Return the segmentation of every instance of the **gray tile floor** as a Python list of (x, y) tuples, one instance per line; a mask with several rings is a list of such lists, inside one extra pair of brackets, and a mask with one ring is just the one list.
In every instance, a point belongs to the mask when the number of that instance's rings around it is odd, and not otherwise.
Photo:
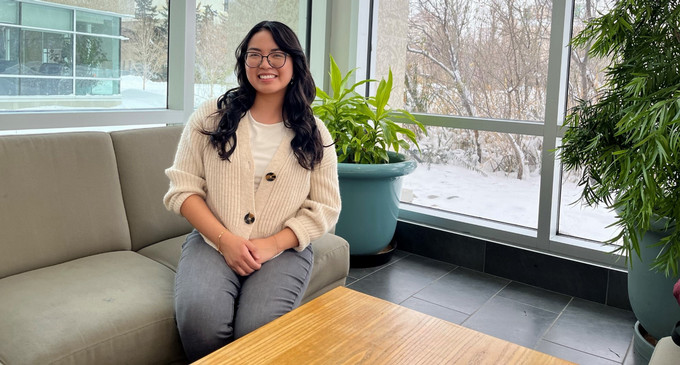
[(639, 365), (644, 363), (632, 350), (633, 325), (635, 321), (632, 312), (549, 291), (443, 262), (397, 250), (388, 264), (377, 267), (350, 269), (347, 286), (352, 289), (515, 343), (580, 364), (608, 364)]

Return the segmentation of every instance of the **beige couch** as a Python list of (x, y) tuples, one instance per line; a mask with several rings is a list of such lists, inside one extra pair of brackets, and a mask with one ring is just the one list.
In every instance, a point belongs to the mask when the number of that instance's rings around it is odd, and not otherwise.
[[(81, 132), (0, 137), (0, 364), (161, 364), (185, 362), (175, 323), (173, 305), (174, 274), (184, 236), (192, 229), (184, 219), (165, 210), (161, 200), (169, 184), (163, 170), (171, 165), (182, 127), (164, 127), (113, 132)], [(313, 243), (315, 262), (310, 285), (304, 297), (307, 301), (345, 282), (349, 266), (349, 250), (347, 242), (336, 236), (328, 234)]]

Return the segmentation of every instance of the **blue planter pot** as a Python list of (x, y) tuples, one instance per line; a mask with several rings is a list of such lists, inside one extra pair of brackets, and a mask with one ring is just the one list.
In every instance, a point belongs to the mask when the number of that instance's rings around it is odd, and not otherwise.
[(377, 253), (389, 244), (395, 232), (399, 208), (399, 200), (402, 182), (402, 177), (414, 171), (416, 167), (416, 161), (407, 159), (402, 155), (391, 155), (391, 164), (360, 164), (338, 163), (338, 170), (342, 203), (342, 208), (335, 232), (349, 242), (351, 255), (369, 255)]
[[(653, 245), (666, 235), (662, 230), (664, 225), (656, 223), (640, 240), (640, 249), (641, 259), (633, 253), (628, 270), (628, 291), (631, 307), (636, 317), (646, 332), (657, 339), (670, 335), (677, 321), (680, 321), (680, 307), (672, 294), (673, 286), (678, 281), (678, 277), (667, 277), (662, 273), (650, 270), (651, 264), (655, 257), (659, 254), (660, 248)], [(636, 349), (640, 355), (648, 360), (653, 348), (649, 345), (636, 328), (635, 345)]]

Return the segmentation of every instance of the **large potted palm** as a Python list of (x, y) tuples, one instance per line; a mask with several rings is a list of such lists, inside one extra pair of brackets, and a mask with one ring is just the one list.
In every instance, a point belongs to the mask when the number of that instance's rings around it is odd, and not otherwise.
[(616, 210), (620, 234), (607, 243), (622, 242), (615, 251), (626, 257), (628, 268), (628, 287), (631, 306), (638, 320), (636, 324), (635, 348), (644, 357), (649, 358), (653, 346), (643, 339), (644, 332), (656, 339), (669, 335), (672, 325), (680, 319), (680, 309), (670, 293), (679, 276), (680, 246), (680, 128), (680, 0), (618, 0), (609, 12), (591, 20), (572, 40), (572, 46), (579, 47), (589, 46), (590, 56), (607, 57), (612, 60), (606, 69), (606, 82), (594, 100), (583, 100), (569, 112), (565, 120), (566, 131), (559, 151), (565, 169), (582, 172), (579, 184), (583, 189), (581, 200), (591, 206), (602, 205)]
[(391, 94), (393, 79), (391, 69), (387, 80), (383, 79), (379, 82), (375, 96), (366, 97), (356, 92), (358, 87), (376, 80), (362, 80), (355, 83), (349, 83), (354, 70), (343, 74), (331, 55), (330, 60), (330, 94), (317, 87), (317, 98), (313, 106), (314, 113), (325, 123), (334, 140), (338, 161), (338, 169), (342, 207), (335, 233), (347, 240), (350, 245), (350, 253), (356, 266), (364, 266), (382, 262), (382, 259), (364, 259), (371, 256), (380, 257), (380, 252), (389, 252), (397, 221), (402, 178), (416, 169), (416, 161), (399, 152), (410, 147), (409, 141), (418, 148), (415, 131), (398, 124), (402, 122), (412, 123), (425, 132), (424, 126), (407, 110), (389, 108), (388, 101)]

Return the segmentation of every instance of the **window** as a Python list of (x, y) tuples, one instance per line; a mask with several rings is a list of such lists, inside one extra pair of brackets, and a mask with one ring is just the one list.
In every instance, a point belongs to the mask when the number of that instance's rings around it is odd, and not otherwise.
[(74, 0), (55, 3), (12, 0), (0, 0), (0, 32), (2, 39), (0, 46), (0, 111), (54, 109), (111, 108), (127, 109), (134, 108), (167, 108), (167, 93), (168, 21), (167, 1), (129, 0), (118, 2), (97, 2), (97, 10), (75, 6), (82, 3)]
[[(422, 153), (417, 171), (405, 179), (405, 186), (414, 192), (412, 204), (535, 229), (538, 223), (538, 205), (543, 137), (517, 131), (510, 133), (502, 132), (497, 125), (519, 121), (533, 125), (537, 132), (545, 118), (546, 93), (552, 1), (546, 0), (518, 1), (495, 0), (472, 4), (466, 1), (440, 1), (410, 0), (398, 2), (378, 2), (376, 18), (377, 25), (374, 68), (378, 79), (389, 68), (403, 76), (402, 98), (390, 101), (413, 112), (445, 116), (438, 126), (428, 126), (428, 137), (420, 137)], [(473, 128), (456, 128), (456, 117), (468, 118)], [(486, 123), (485, 130), (477, 129), (482, 125), (474, 125), (476, 118)], [(404, 27), (404, 18), (408, 19), (408, 27)]]
[(99, 34), (115, 36), (120, 35), (120, 24), (121, 18), (113, 16), (92, 13), (81, 11), (77, 11), (76, 31), (84, 33)]
[[(613, 0), (492, 0), (478, 2), (466, 0), (370, 0), (365, 9), (357, 12), (356, 19), (371, 19), (368, 32), (371, 42), (363, 49), (357, 49), (356, 63), (362, 76), (368, 68), (373, 79), (385, 77), (389, 67), (396, 77), (395, 88), (390, 104), (411, 111), (427, 126), (428, 135), (420, 138), (421, 155), (416, 154), (420, 162), (415, 172), (404, 179), (400, 218), (497, 241), (609, 264), (615, 263), (615, 257), (602, 254), (601, 242), (614, 236), (615, 229), (605, 229), (613, 220), (613, 214), (602, 208), (592, 209), (570, 204), (580, 193), (572, 174), (563, 173), (555, 152), (559, 142), (563, 115), (578, 97), (593, 97), (601, 81), (604, 61), (590, 59), (577, 49), (571, 53), (568, 44), (571, 30), (578, 32), (586, 19), (608, 9)], [(366, 30), (359, 25), (359, 33)]]
[(10, 24), (17, 24), (18, 14), (18, 9), (17, 2), (12, 0), (0, 0), (0, 22)]
[(196, 107), (206, 100), (217, 97), (232, 88), (237, 86), (237, 81), (234, 74), (235, 60), (234, 52), (241, 41), (252, 27), (259, 22), (265, 20), (276, 20), (284, 23), (296, 32), (304, 46), (306, 27), (306, 1), (293, 0), (277, 1), (272, 0), (252, 1), (235, 1), (231, 0), (218, 5), (211, 2), (197, 2), (196, 17), (196, 49), (195, 94), (194, 102)]
[(69, 31), (73, 30), (73, 11), (65, 8), (46, 6), (35, 4), (20, 2), (21, 20), (20, 24), (26, 26), (52, 29), (57, 30)]
[[(186, 122), (195, 105), (208, 97), (222, 94), (229, 86), (229, 80), (208, 81), (210, 70), (228, 78), (233, 71), (233, 53), (237, 43), (256, 22), (267, 19), (283, 21), (297, 32), (303, 46), (308, 46), (308, 23), (312, 9), (319, 14), (325, 10), (325, 1), (312, 3), (306, 0), (260, 0), (252, 2), (233, 0), (210, 0), (190, 2), (159, 0), (44, 0), (0, 0), (0, 134), (27, 133), (33, 131), (46, 131), (94, 129), (98, 130), (162, 124), (180, 124)], [(213, 37), (207, 41), (196, 40), (196, 18), (202, 19), (208, 6), (214, 22), (200, 28)], [(320, 54), (327, 39), (322, 36), (325, 22), (319, 15), (313, 37), (320, 46), (315, 48)], [(22, 24), (23, 7), (27, 5), (44, 16), (32, 16), (33, 25)], [(70, 16), (70, 23), (61, 19), (49, 19), (54, 15)], [(25, 49), (29, 40), (40, 52)], [(313, 67), (314, 74), (324, 74), (322, 67)], [(196, 80), (196, 100), (194, 104), (194, 76)], [(41, 63), (55, 63), (59, 65), (45, 65), (40, 72)], [(31, 88), (35, 95), (22, 95)], [(56, 62), (42, 62), (43, 56)], [(209, 55), (214, 59), (198, 60)]]

